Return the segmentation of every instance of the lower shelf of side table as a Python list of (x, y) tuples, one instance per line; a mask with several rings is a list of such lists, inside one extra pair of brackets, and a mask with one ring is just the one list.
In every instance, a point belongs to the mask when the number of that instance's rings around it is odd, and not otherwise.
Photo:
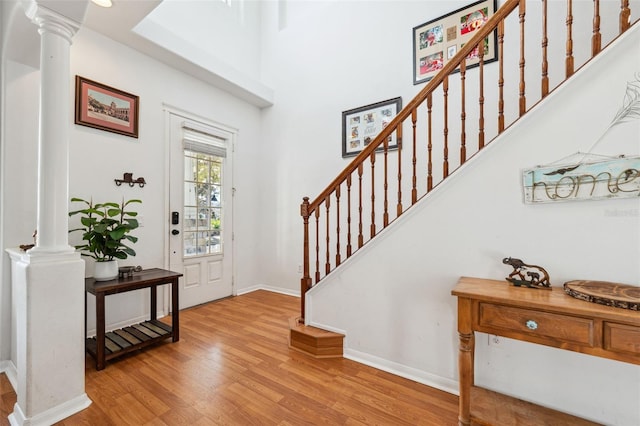
[(471, 425), (477, 426), (494, 425), (517, 425), (592, 426), (599, 424), (548, 408), (543, 407), (480, 387), (472, 386), (471, 391)]
[[(105, 360), (109, 360), (164, 340), (173, 337), (172, 327), (169, 325), (157, 320), (150, 320), (109, 332), (105, 334)], [(86, 339), (86, 351), (95, 359), (97, 356), (97, 342), (95, 337)]]

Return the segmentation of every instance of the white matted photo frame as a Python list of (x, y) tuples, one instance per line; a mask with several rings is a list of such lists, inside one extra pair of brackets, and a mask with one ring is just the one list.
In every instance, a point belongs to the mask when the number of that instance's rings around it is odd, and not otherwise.
[[(383, 128), (387, 126), (402, 108), (402, 101), (401, 97), (395, 98), (372, 104), (342, 112), (342, 157), (345, 158), (355, 156), (361, 152), (369, 143), (373, 141)], [(397, 149), (398, 145), (395, 133), (389, 136), (388, 149)]]
[[(413, 69), (414, 85), (428, 81), (475, 35), (475, 31), (487, 22), (490, 17), (495, 13), (497, 6), (497, 0), (481, 0), (433, 20), (424, 23), (413, 28)], [(484, 63), (492, 62), (497, 60), (497, 32), (495, 31), (485, 39), (484, 48)], [(474, 49), (467, 58), (466, 69), (478, 66), (479, 60), (479, 54), (478, 49)]]

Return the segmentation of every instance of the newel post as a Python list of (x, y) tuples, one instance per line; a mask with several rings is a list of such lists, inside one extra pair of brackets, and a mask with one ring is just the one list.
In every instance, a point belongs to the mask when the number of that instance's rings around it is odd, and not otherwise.
[(304, 228), (303, 231), (303, 276), (301, 279), (301, 313), (300, 320), (304, 322), (305, 310), (305, 299), (306, 293), (312, 286), (312, 282), (310, 277), (309, 264), (309, 231), (308, 227), (309, 219), (309, 198), (304, 196), (300, 209), (300, 213), (303, 219)]

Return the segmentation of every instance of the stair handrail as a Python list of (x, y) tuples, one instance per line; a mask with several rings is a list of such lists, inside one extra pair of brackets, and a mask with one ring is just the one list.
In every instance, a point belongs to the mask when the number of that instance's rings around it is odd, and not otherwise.
[[(346, 181), (348, 206), (346, 258), (351, 257), (351, 221), (350, 198), (353, 173), (358, 172), (357, 178), (361, 184), (365, 162), (370, 158), (372, 173), (371, 192), (372, 210), (370, 241), (376, 234), (374, 199), (373, 172), (376, 154), (384, 146), (384, 227), (389, 225), (387, 205), (387, 158), (389, 137), (396, 131), (398, 151), (403, 149), (402, 131), (406, 120), (411, 116), (413, 127), (413, 181), (411, 205), (404, 207), (401, 202), (401, 175), (399, 162), (397, 218), (417, 201), (416, 180), (416, 125), (418, 108), (426, 102), (428, 113), (428, 127), (430, 133), (432, 94), (442, 86), (445, 98), (444, 159), (442, 179), (433, 186), (431, 170), (431, 134), (428, 135), (428, 158), (427, 193), (449, 176), (446, 98), (448, 90), (448, 78), (459, 68), (462, 81), (465, 77), (467, 58), (474, 49), (478, 49), (480, 76), (482, 82), (484, 62), (484, 40), (497, 30), (496, 48), (499, 65), (498, 90), (499, 91), (497, 136), (504, 131), (503, 68), (504, 21), (517, 9), (520, 34), (520, 43), (518, 99), (518, 118), (526, 113), (524, 40), (526, 0), (507, 0), (478, 30), (473, 37), (459, 49), (456, 55), (444, 65), (442, 69), (429, 80), (425, 86), (342, 171), (312, 202), (305, 196), (299, 209), (303, 220), (303, 275), (301, 279), (301, 312), (300, 321), (304, 321), (306, 292), (312, 288), (309, 253), (309, 220), (314, 211), (316, 222), (316, 260), (315, 279), (316, 283), (321, 279), (319, 269), (319, 226), (320, 206), (324, 203), (326, 207), (326, 251), (325, 276), (341, 264), (340, 227), (340, 208), (341, 187)], [(541, 100), (549, 94), (549, 85), (547, 55), (547, 0), (542, 0), (543, 7)], [(565, 81), (574, 73), (572, 0), (567, 0), (567, 27)], [(331, 196), (335, 194), (337, 202), (337, 243), (335, 267), (330, 260), (329, 237), (329, 216)], [(593, 31), (591, 43), (591, 57), (596, 56), (602, 49), (600, 29), (600, 0), (593, 0)], [(620, 0), (619, 35), (631, 27), (629, 0)], [(481, 104), (479, 121), (478, 150), (484, 147), (483, 85), (481, 85), (479, 99)], [(464, 127), (465, 115), (463, 102), (462, 117), (462, 133), (460, 151), (460, 165), (467, 161)], [(362, 187), (360, 186), (359, 222), (358, 249), (365, 244), (362, 229)], [(461, 92), (464, 99), (464, 85)]]
[(426, 85), (390, 122), (343, 170), (313, 201), (307, 203), (306, 210), (310, 215), (335, 189), (338, 185), (345, 181), (348, 175), (355, 171), (363, 162), (375, 152), (399, 125), (403, 123), (416, 108), (425, 101), (430, 94), (443, 82), (445, 78), (452, 73), (480, 42), (495, 30), (498, 26), (517, 6), (524, 7), (525, 0), (507, 0), (485, 24), (480, 27), (470, 41), (463, 46), (453, 58), (446, 63), (443, 67)]
[[(304, 295), (312, 286), (309, 268), (308, 218), (320, 205), (329, 196), (346, 180), (348, 176), (364, 163), (370, 156), (375, 155), (376, 151), (393, 132), (397, 130), (415, 109), (426, 100), (429, 95), (435, 91), (452, 72), (458, 68), (476, 46), (481, 45), (483, 40), (488, 36), (519, 6), (522, 11), (525, 6), (525, 0), (507, 0), (489, 19), (485, 24), (480, 27), (470, 41), (463, 46), (451, 60), (446, 63), (443, 67), (425, 86), (391, 121), (343, 170), (311, 203), (308, 197), (304, 197), (300, 209), (304, 225), (304, 247), (303, 276), (301, 280), (301, 318), (304, 318), (305, 304), (305, 299)], [(398, 139), (398, 146), (403, 142)]]

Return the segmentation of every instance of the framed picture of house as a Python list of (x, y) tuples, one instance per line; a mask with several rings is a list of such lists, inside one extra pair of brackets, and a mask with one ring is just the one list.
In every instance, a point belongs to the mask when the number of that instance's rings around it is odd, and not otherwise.
[(134, 95), (76, 75), (75, 100), (75, 124), (91, 127), (136, 138), (138, 138), (138, 127), (139, 97)]
[[(491, 16), (496, 12), (497, 0), (481, 0), (440, 17), (417, 26), (413, 28), (413, 71), (414, 85), (428, 81), (443, 68), (446, 63), (453, 58), (460, 49), (475, 35), (477, 30), (488, 21)], [(484, 64), (497, 60), (497, 34), (495, 30), (484, 41)], [(479, 49), (475, 48), (466, 58), (466, 68), (478, 66), (479, 60)]]
[[(380, 132), (385, 127), (386, 127), (402, 108), (402, 100), (400, 96), (396, 98), (372, 104), (342, 112), (342, 154), (343, 158), (354, 156), (364, 149)], [(396, 149), (398, 145), (395, 133), (389, 136), (388, 149)]]

